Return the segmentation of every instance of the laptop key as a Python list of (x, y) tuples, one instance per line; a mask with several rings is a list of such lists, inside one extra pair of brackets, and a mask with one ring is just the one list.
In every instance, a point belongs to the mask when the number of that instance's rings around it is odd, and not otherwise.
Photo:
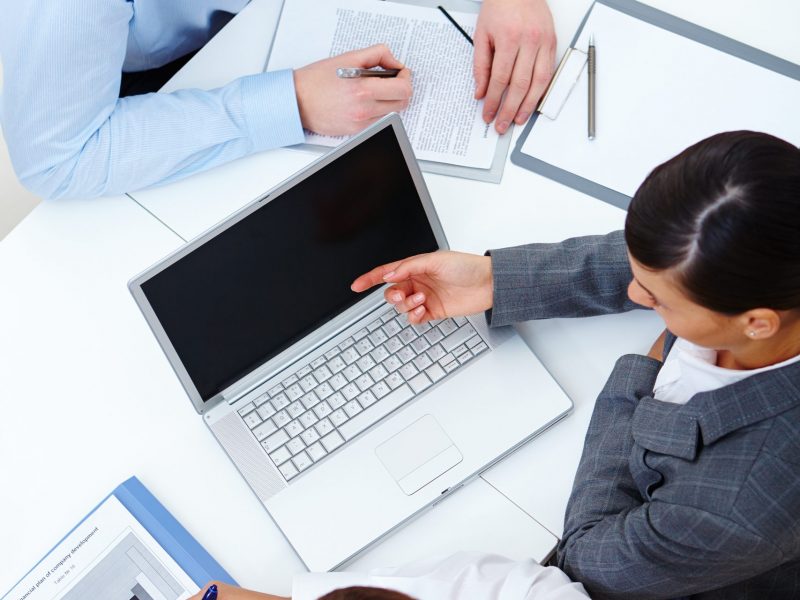
[(374, 367), (376, 363), (372, 357), (368, 354), (366, 354), (356, 362), (357, 366), (364, 372), (368, 371)]
[[(269, 400), (270, 396), (267, 392), (255, 398), (254, 401), (253, 401), (256, 407), (259, 407)], [(282, 386), (278, 386), (281, 390), (282, 390)]]
[(442, 321), (438, 326), (442, 333), (446, 336), (450, 335), (450, 334), (458, 329), (458, 327), (453, 320), (448, 318)]
[(334, 427), (330, 420), (328, 418), (324, 418), (319, 421), (315, 426), (317, 432), (320, 436), (324, 436), (333, 431)]
[(357, 400), (354, 399), (347, 403), (343, 408), (348, 417), (352, 417), (362, 411), (361, 407)]
[(353, 339), (357, 342), (368, 335), (369, 331), (365, 328), (360, 329), (360, 330), (353, 334)]
[(264, 420), (266, 420), (277, 412), (270, 401), (257, 409), (258, 415)]
[(457, 360), (453, 360), (445, 365), (443, 367), (446, 373), (450, 373), (451, 372), (460, 366), (460, 364)]
[(322, 438), (321, 442), (327, 451), (331, 452), (340, 446), (344, 443), (344, 439), (342, 437), (337, 431), (334, 431)]
[(303, 432), (300, 437), (308, 447), (318, 441), (320, 437), (317, 431), (312, 427)]
[(376, 402), (377, 400), (371, 391), (368, 390), (359, 396), (357, 399), (359, 403), (363, 408), (367, 408)]
[(339, 431), (346, 440), (349, 440), (405, 403), (412, 398), (414, 394), (411, 387), (404, 384), (376, 403), (361, 412), (339, 427)]
[(350, 400), (358, 395), (360, 391), (355, 383), (350, 383), (341, 390), (342, 393), (346, 400)]
[(398, 388), (404, 384), (404, 380), (401, 375), (397, 372), (393, 372), (384, 380), (393, 390)]
[(341, 392), (337, 392), (328, 398), (327, 401), (330, 406), (334, 410), (339, 408), (346, 403), (347, 400)]
[(342, 374), (338, 373), (332, 377), (328, 382), (331, 387), (336, 391), (338, 391), (348, 383), (347, 378)]
[(376, 398), (381, 399), (391, 391), (391, 389), (385, 381), (380, 381), (374, 385), (371, 389), (372, 392)]
[(390, 354), (388, 350), (383, 346), (379, 346), (373, 350), (370, 354), (376, 363), (380, 363), (384, 361)]
[(286, 395), (289, 399), (293, 401), (299, 398), (304, 393), (302, 388), (296, 383), (286, 389)]
[(329, 361), (335, 357), (339, 354), (339, 350), (338, 347), (335, 347), (330, 350), (327, 351), (324, 355), (325, 358)]
[(384, 324), (385, 323), (396, 317), (397, 314), (393, 308), (384, 312), (381, 316), (381, 320)]
[(296, 401), (288, 406), (286, 410), (290, 417), (294, 419), (298, 417), (304, 413), (305, 409), (303, 405), (300, 401)]
[(278, 468), (286, 480), (289, 480), (298, 474), (297, 468), (293, 465), (291, 461), (287, 461)]
[(304, 428), (308, 429), (318, 421), (318, 418), (314, 411), (310, 410), (306, 412), (299, 416), (298, 421), (302, 424)]
[(307, 394), (300, 399), (306, 409), (310, 409), (314, 406), (319, 402), (319, 399), (313, 390)]
[(332, 373), (328, 367), (324, 365), (322, 365), (313, 372), (315, 379), (320, 383), (324, 382), (331, 378)]
[(375, 382), (383, 379), (388, 375), (388, 371), (384, 365), (377, 365), (369, 371), (369, 374)]
[(286, 388), (287, 388), (298, 381), (298, 379), (296, 375), (292, 375), (282, 381), (281, 383), (285, 389)]
[(421, 371), (427, 369), (433, 362), (427, 354), (421, 354), (411, 362)]
[(295, 437), (288, 441), (286, 444), (287, 449), (291, 452), (293, 456), (305, 449), (305, 445), (300, 437)]
[(269, 456), (276, 465), (280, 465), (291, 457), (290, 452), (283, 446), (277, 450)]
[(424, 373), (420, 373), (408, 381), (408, 383), (417, 395), (418, 394), (432, 385), (431, 381)]
[(337, 355), (328, 363), (328, 367), (330, 368), (333, 373), (338, 373), (345, 368), (347, 364), (342, 358), (342, 357)]
[(461, 354), (458, 358), (458, 362), (463, 365), (464, 364), (470, 360), (473, 356), (471, 352), (467, 351), (466, 353)]
[(430, 343), (423, 337), (419, 337), (412, 341), (410, 345), (414, 350), (418, 354), (422, 353), (430, 347)]
[(322, 400), (326, 398), (334, 393), (334, 389), (332, 387), (328, 382), (324, 382), (317, 387), (315, 391), (316, 395)]
[(403, 346), (402, 341), (398, 338), (395, 337), (390, 339), (385, 342), (384, 347), (388, 350), (390, 354), (394, 354), (398, 352)]
[(441, 341), (442, 347), (448, 352), (462, 344), (475, 334), (475, 329), (470, 326), (459, 329)]
[(349, 365), (357, 361), (360, 357), (360, 355), (354, 346), (350, 347), (343, 352), (341, 356), (344, 361)]
[(375, 383), (368, 374), (364, 374), (359, 377), (354, 382), (358, 387), (360, 391), (365, 391)]
[(444, 338), (444, 335), (438, 328), (434, 327), (424, 334), (425, 339), (432, 345), (437, 343)]
[(252, 429), (258, 425), (263, 421), (256, 412), (252, 411), (245, 416), (244, 420), (250, 429)]
[(416, 332), (409, 326), (399, 332), (398, 336), (405, 344), (409, 344), (418, 337)]
[(263, 447), (265, 448), (268, 453), (272, 453), (287, 442), (289, 438), (285, 431), (281, 429), (261, 442)]
[(317, 417), (321, 419), (329, 415), (332, 411), (331, 407), (329, 406), (327, 402), (323, 401), (315, 406), (313, 410)]
[(323, 356), (319, 356), (310, 363), (311, 368), (316, 370), (317, 369), (326, 363), (327, 359)]
[(383, 366), (385, 367), (387, 371), (391, 372), (395, 371), (402, 366), (402, 362), (396, 355), (392, 355), (382, 362)]
[(268, 420), (253, 430), (255, 436), (258, 441), (262, 441), (278, 429), (273, 422)]
[(436, 363), (434, 363), (424, 371), (430, 378), (434, 383), (438, 381), (443, 378), (446, 374), (442, 367)]
[(338, 346), (338, 348), (342, 351), (343, 351), (347, 348), (355, 343), (355, 340), (351, 337), (349, 337), (341, 342)]
[(389, 321), (384, 325), (382, 329), (386, 335), (390, 338), (398, 333), (402, 329), (402, 325), (399, 324), (396, 319)]
[(282, 427), (289, 423), (291, 419), (289, 415), (286, 410), (281, 410), (276, 413), (272, 418), (273, 421), (277, 427)]
[(276, 411), (280, 410), (284, 408), (290, 404), (290, 401), (286, 394), (282, 393), (279, 394), (270, 401), (270, 403)]
[(309, 366), (311, 365), (307, 365), (301, 368), (295, 373), (298, 378), (301, 379), (309, 374), (312, 370), (313, 369)]
[(319, 384), (314, 377), (310, 374), (303, 377), (300, 381), (300, 385), (304, 392), (308, 392), (314, 388)]
[(379, 346), (389, 338), (382, 329), (377, 329), (379, 330), (372, 332), (368, 337), (374, 346)]
[(268, 395), (269, 397), (273, 397), (279, 393), (283, 390), (283, 386), (279, 384), (275, 386), (269, 390)]
[(292, 461), (297, 469), (301, 472), (313, 464), (312, 460), (304, 450), (292, 458)]
[(364, 338), (359, 341), (355, 344), (355, 347), (361, 356), (363, 356), (369, 352), (374, 349), (374, 345), (372, 343), (368, 338)]
[(350, 364), (342, 373), (349, 382), (351, 382), (360, 376), (361, 372), (355, 364)]
[(318, 442), (311, 445), (307, 448), (307, 452), (313, 461), (316, 462), (323, 458), (327, 453), (323, 447), (321, 443)]
[(408, 363), (403, 366), (399, 371), (399, 372), (407, 381), (414, 377), (418, 373), (418, 369), (412, 363)]
[(417, 356), (414, 351), (410, 346), (405, 346), (398, 351), (397, 355), (404, 364), (412, 360)]
[(347, 421), (349, 417), (347, 415), (344, 411), (344, 409), (337, 409), (331, 413), (330, 417), (330, 422), (336, 427), (340, 427), (343, 423)]
[(472, 351), (475, 355), (488, 349), (488, 347), (486, 343), (485, 342), (481, 342), (481, 343), (472, 348)]
[(467, 347), (471, 349), (482, 342), (482, 340), (477, 334), (472, 337), (466, 342)]
[(255, 409), (255, 405), (251, 402), (239, 409), (238, 408), (238, 413), (242, 416), (244, 416)]
[(298, 436), (304, 429), (302, 425), (297, 419), (291, 421), (286, 425), (284, 429), (291, 438)]

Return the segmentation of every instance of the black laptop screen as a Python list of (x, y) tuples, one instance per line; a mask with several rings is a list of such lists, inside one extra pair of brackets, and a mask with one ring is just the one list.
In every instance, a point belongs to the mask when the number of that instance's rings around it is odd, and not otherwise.
[(204, 402), (358, 301), (360, 297), (348, 288), (355, 277), (379, 264), (439, 248), (392, 128), (389, 126), (354, 148), (143, 283), (142, 290)]

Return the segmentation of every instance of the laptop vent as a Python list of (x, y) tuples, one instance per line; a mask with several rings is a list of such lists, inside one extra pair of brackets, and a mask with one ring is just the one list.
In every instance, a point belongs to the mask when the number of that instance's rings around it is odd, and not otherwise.
[(215, 423), (210, 427), (227, 453), (262, 502), (264, 502), (287, 486), (280, 474), (237, 414), (232, 412)]

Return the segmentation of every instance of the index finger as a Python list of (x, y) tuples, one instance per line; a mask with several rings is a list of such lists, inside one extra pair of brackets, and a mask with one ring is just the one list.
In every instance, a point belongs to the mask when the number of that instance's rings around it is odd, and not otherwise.
[(357, 277), (351, 284), (351, 290), (355, 292), (362, 292), (374, 286), (387, 283), (383, 277), (395, 271), (397, 267), (402, 261), (397, 261), (376, 267), (370, 271)]

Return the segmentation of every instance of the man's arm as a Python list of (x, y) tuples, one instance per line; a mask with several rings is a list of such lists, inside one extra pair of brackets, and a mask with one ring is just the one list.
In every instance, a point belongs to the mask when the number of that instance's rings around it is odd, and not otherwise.
[(493, 308), (486, 314), (492, 326), (505, 325), (526, 320), (559, 317), (578, 317), (621, 312), (641, 307), (627, 298), (627, 287), (632, 278), (623, 232), (619, 231), (602, 236), (585, 236), (551, 244), (533, 244), (491, 251), (493, 284)]
[(119, 98), (121, 71), (129, 41), (129, 23), (133, 15), (133, 4), (124, 0), (64, 0), (60, 2), (25, 2), (0, 21), (0, 46), (4, 67), (2, 122), (13, 165), (22, 183), (39, 195), (53, 198), (79, 196), (88, 197), (125, 192), (181, 178), (254, 152), (303, 142), (303, 125), (319, 128), (321, 133), (338, 135), (359, 130), (387, 112), (404, 108), (411, 93), (410, 74), (406, 69), (395, 79), (376, 81), (345, 82), (334, 77), (338, 60), (350, 66), (402, 67), (384, 46), (375, 46), (315, 63), (293, 72), (288, 70), (242, 77), (219, 89), (208, 91), (196, 89)]

